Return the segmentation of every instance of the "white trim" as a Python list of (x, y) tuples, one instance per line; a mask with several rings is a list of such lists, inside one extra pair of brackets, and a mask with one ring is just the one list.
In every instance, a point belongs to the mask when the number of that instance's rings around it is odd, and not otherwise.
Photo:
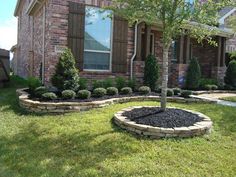
[(225, 19), (235, 12), (236, 10), (236, 8), (233, 8), (232, 10), (227, 13), (222, 17), (219, 19), (219, 23), (222, 24), (226, 23), (225, 22)]
[(99, 53), (109, 53), (110, 55), (111, 51), (107, 51), (95, 50), (84, 49), (84, 52), (88, 52)]

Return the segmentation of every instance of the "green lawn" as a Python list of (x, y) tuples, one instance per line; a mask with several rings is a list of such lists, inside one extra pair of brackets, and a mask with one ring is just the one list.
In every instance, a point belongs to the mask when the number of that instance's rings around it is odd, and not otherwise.
[(234, 102), (236, 102), (236, 96), (234, 97), (229, 97), (219, 98), (222, 100)]
[(227, 176), (231, 177), (236, 176), (236, 108), (210, 104), (169, 104), (169, 106), (175, 106), (181, 108), (186, 108), (199, 111), (211, 117), (214, 123), (214, 130), (210, 136), (184, 139), (172, 139), (152, 140), (145, 138), (139, 138), (126, 132), (112, 124), (112, 117), (114, 113), (126, 107), (136, 105), (156, 105), (156, 102), (136, 102), (114, 105), (103, 108), (81, 113), (76, 113), (57, 116), (53, 115), (41, 115), (27, 114), (18, 107), (15, 92), (15, 87), (0, 89), (0, 177), (29, 177), (73, 177), (91, 177), (95, 176), (102, 177), (109, 177), (118, 176), (122, 177), (143, 176), (175, 176)]

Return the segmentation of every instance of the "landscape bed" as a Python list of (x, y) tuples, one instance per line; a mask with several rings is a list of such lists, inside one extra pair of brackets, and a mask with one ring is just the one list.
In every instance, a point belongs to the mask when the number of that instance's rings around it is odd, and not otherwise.
[[(27, 111), (29, 112), (40, 113), (64, 113), (73, 112), (86, 111), (94, 108), (98, 108), (106, 106), (117, 103), (123, 103), (135, 101), (160, 101), (160, 97), (158, 96), (150, 96), (146, 95), (140, 96), (130, 96), (130, 97), (126, 95), (107, 99), (106, 97), (102, 99), (103, 98), (99, 98), (99, 100), (90, 101), (81, 101), (75, 102), (74, 100), (72, 101), (64, 100), (60, 102), (44, 101), (37, 101), (30, 99), (30, 96), (28, 92), (27, 94), (27, 88), (23, 88), (25, 89), (19, 89), (16, 91), (19, 98), (19, 105)], [(194, 103), (194, 102), (215, 103), (214, 101), (203, 100), (195, 98), (187, 98), (189, 99), (178, 97), (167, 97), (168, 101), (172, 102), (187, 103), (191, 102)]]
[(184, 109), (169, 108), (164, 112), (158, 107), (151, 107), (143, 106), (145, 107), (137, 106), (124, 109), (118, 112), (114, 115), (114, 122), (119, 126), (124, 129), (128, 130), (129, 132), (134, 133), (140, 136), (147, 136), (153, 138), (179, 137), (189, 137), (198, 136), (210, 133), (212, 126), (212, 122), (210, 118), (203, 114), (189, 110)]

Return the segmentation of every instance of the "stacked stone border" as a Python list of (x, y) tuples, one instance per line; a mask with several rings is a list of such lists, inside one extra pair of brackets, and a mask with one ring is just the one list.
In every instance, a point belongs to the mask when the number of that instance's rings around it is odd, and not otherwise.
[[(136, 134), (140, 136), (147, 136), (151, 138), (155, 138), (157, 139), (162, 138), (166, 138), (181, 137), (181, 138), (185, 137), (189, 137), (200, 136), (205, 134), (209, 134), (211, 131), (213, 123), (209, 117), (201, 113), (192, 111), (190, 110), (182, 109), (185, 111), (190, 112), (197, 115), (202, 118), (203, 121), (197, 122), (193, 125), (188, 127), (181, 127), (169, 128), (155, 127), (147, 125), (138, 124), (133, 121), (129, 120), (127, 117), (123, 116), (123, 113), (138, 108), (142, 108), (142, 106), (133, 106), (135, 107), (130, 107), (122, 110), (118, 112), (114, 115), (114, 123), (123, 129), (124, 129), (132, 133)], [(152, 106), (143, 106), (146, 107), (154, 107)]]
[(196, 95), (206, 94), (217, 93), (235, 93), (236, 95), (236, 91), (230, 90), (214, 90), (210, 91), (194, 91), (193, 94)]
[[(139, 101), (160, 101), (160, 97), (158, 96), (136, 96), (128, 97), (114, 98), (103, 100), (94, 101), (88, 102), (45, 102), (35, 101), (29, 98), (29, 94), (26, 92), (27, 88), (23, 88), (25, 89), (20, 89), (16, 90), (19, 100), (19, 106), (29, 112), (38, 113), (64, 113), (75, 112), (86, 111), (95, 108), (99, 108), (107, 106), (112, 104)], [(192, 98), (186, 99), (179, 97), (169, 97), (166, 99), (170, 102), (185, 103), (195, 103), (199, 102), (212, 103), (216, 103), (215, 101), (198, 99), (199, 98)]]

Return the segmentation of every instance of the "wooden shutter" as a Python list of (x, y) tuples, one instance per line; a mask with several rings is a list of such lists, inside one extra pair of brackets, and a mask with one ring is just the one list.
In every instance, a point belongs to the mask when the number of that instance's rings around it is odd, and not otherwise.
[(116, 16), (114, 17), (113, 36), (113, 41), (112, 60), (112, 72), (115, 73), (126, 73), (127, 71), (127, 52), (128, 34), (128, 21), (122, 18)]
[(77, 3), (69, 2), (69, 10), (68, 29), (68, 46), (71, 50), (76, 60), (76, 62), (81, 72), (83, 70), (83, 66), (84, 48), (84, 38), (85, 18), (85, 6), (86, 5)]

